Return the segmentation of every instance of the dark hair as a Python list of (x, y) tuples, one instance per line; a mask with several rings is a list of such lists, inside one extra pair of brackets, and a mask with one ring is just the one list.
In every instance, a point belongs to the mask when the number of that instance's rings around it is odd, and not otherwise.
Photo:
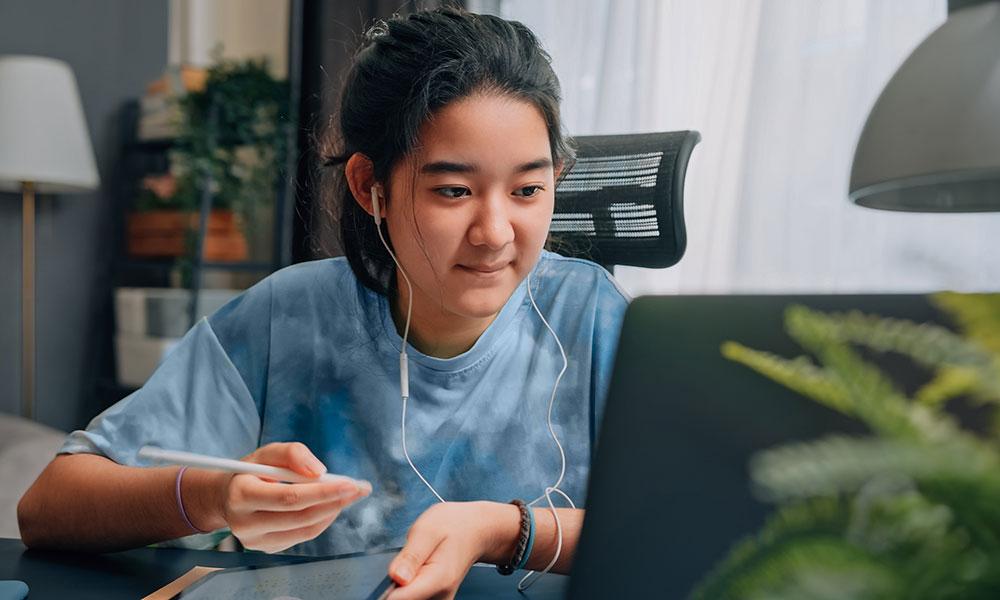
[(563, 133), (559, 115), (560, 87), (548, 56), (533, 33), (521, 23), (449, 8), (395, 17), (370, 29), (346, 76), (339, 103), (339, 132), (333, 127), (319, 143), (324, 169), (320, 179), (320, 195), (325, 209), (338, 221), (340, 246), (357, 278), (368, 288), (385, 295), (392, 288), (395, 265), (378, 238), (373, 219), (360, 207), (349, 189), (343, 168), (353, 153), (362, 153), (373, 161), (375, 179), (385, 182), (393, 166), (417, 147), (419, 130), (433, 113), (455, 101), (477, 93), (495, 93), (512, 96), (536, 106), (545, 120), (554, 163), (564, 165), (564, 172), (571, 166), (575, 153)]

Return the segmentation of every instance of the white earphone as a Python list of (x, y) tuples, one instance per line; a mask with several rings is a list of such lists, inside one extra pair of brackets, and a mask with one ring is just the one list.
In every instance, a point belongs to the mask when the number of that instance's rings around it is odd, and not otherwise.
[[(403, 416), (405, 428), (405, 405), (409, 394), (408, 387), (408, 363), (406, 348), (412, 310), (412, 286), (405, 272), (394, 254), (389, 248), (381, 229), (381, 207), (379, 202), (381, 193), (379, 184), (374, 184), (371, 189), (371, 195), (373, 211), (373, 216), (379, 238), (402, 275), (408, 287), (408, 307), (400, 357), (400, 386), (403, 403)], [(415, 468), (407, 455), (406, 457), (411, 466), (424, 483), (433, 491), (434, 491)], [(405, 439), (405, 429), (403, 433), (403, 445), (404, 455), (406, 454)], [(438, 499), (444, 502), (444, 500), (434, 492)]]
[[(402, 406), (401, 438), (403, 454), (409, 464), (418, 477), (440, 502), (446, 502), (443, 498), (421, 474), (408, 455), (406, 444), (406, 407), (409, 394), (408, 383), (408, 361), (406, 349), (412, 311), (412, 285), (401, 265), (387, 243), (381, 229), (382, 218), (380, 201), (381, 191), (380, 185), (376, 183), (371, 188), (372, 212), (379, 238), (405, 280), (408, 290), (408, 305), (399, 363)], [(539, 577), (550, 571), (560, 557), (562, 546), (562, 533), (560, 520), (551, 497), (551, 493), (557, 493), (566, 499), (572, 508), (576, 508), (574, 502), (559, 487), (565, 475), (566, 467), (565, 452), (553, 428), (551, 418), (555, 395), (562, 377), (567, 369), (568, 362), (563, 346), (552, 328), (539, 310), (532, 296), (529, 271), (527, 278), (527, 292), (531, 303), (535, 311), (556, 342), (563, 360), (563, 366), (556, 379), (550, 399), (547, 415), (547, 424), (551, 435), (559, 451), (561, 460), (561, 472), (555, 484), (544, 488), (543, 494), (527, 504), (533, 505), (543, 499), (547, 501), (552, 512), (557, 530), (557, 547), (553, 558), (540, 573)], [(538, 579), (528, 580), (536, 571), (531, 571), (520, 580), (517, 587), (522, 591), (526, 589)]]
[(378, 184), (374, 184), (371, 189), (371, 195), (374, 221), (378, 227), (381, 223), (381, 219), (379, 199), (380, 193)]

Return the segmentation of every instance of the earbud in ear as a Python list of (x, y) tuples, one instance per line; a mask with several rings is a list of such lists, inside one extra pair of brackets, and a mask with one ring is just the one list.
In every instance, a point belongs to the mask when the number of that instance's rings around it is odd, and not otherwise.
[(374, 221), (377, 226), (381, 224), (381, 219), (379, 199), (379, 187), (377, 183), (371, 187), (371, 195)]

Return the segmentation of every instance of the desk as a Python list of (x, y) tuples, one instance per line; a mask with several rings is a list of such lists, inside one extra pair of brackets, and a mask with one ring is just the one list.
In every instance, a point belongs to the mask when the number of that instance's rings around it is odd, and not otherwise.
[[(91, 554), (29, 550), (17, 539), (0, 539), (0, 580), (11, 579), (24, 581), (29, 587), (29, 600), (70, 599), (137, 600), (167, 584), (197, 565), (220, 567), (269, 564), (287, 560), (289, 556), (252, 553), (143, 548), (108, 554)], [(568, 576), (548, 574), (522, 595), (515, 590), (519, 575), (502, 577), (493, 569), (473, 567), (459, 591), (458, 598), (466, 600), (515, 598), (523, 600), (553, 600), (563, 598), (568, 587)]]

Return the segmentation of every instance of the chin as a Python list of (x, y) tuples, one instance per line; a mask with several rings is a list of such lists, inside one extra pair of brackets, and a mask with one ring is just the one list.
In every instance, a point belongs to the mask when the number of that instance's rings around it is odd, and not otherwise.
[(471, 318), (481, 319), (493, 317), (497, 315), (503, 307), (502, 303), (498, 304), (482, 305), (468, 306), (470, 307), (462, 306), (456, 311), (465, 316)]
[(487, 297), (481, 297), (463, 299), (454, 306), (453, 311), (471, 318), (487, 318), (492, 317), (499, 313), (511, 294), (491, 294)]

